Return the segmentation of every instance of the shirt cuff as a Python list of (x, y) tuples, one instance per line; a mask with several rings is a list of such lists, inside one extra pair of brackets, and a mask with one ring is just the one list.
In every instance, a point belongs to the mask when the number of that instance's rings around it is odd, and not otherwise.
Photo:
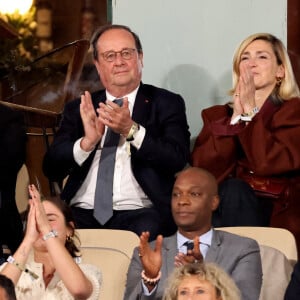
[(74, 159), (79, 166), (81, 166), (88, 157), (93, 150), (87, 152), (81, 149), (80, 145), (81, 141), (84, 138), (79, 138), (75, 143), (73, 149), (73, 153)]
[(237, 116), (232, 119), (231, 118), (230, 125), (236, 125), (241, 119), (241, 115), (237, 115)]
[(157, 288), (157, 283), (155, 286), (151, 291), (150, 293), (144, 282), (142, 281), (144, 280), (141, 281), (142, 283), (143, 294), (146, 296), (149, 296), (153, 294)]

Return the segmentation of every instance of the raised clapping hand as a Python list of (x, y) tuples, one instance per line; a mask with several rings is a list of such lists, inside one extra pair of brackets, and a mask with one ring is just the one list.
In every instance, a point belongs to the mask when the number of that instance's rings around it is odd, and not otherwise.
[(41, 201), (40, 194), (34, 185), (29, 185), (29, 192), (32, 199), (31, 200), (31, 204), (35, 210), (36, 227), (39, 233), (43, 235), (47, 233), (52, 230), (51, 226), (49, 222), (42, 203)]
[(256, 92), (254, 81), (254, 77), (252, 72), (250, 68), (247, 64), (240, 64), (240, 75), (239, 79), (233, 98), (234, 106), (234, 110), (233, 117), (246, 113), (246, 114), (252, 111), (255, 106), (256, 106), (255, 101), (255, 90)]
[(85, 135), (82, 140), (80, 145), (83, 150), (87, 151), (91, 151), (101, 139), (103, 135), (105, 127), (104, 125), (97, 116), (92, 101), (91, 96), (89, 92), (85, 91), (85, 92), (82, 96), (81, 94), (80, 113), (83, 124)]
[(51, 227), (48, 221), (48, 219), (41, 202), (40, 195), (38, 191), (34, 185), (29, 185), (28, 188), (29, 194), (31, 198), (29, 200), (29, 206), (30, 206), (27, 220), (27, 224), (25, 238), (32, 244), (42, 235), (50, 231)]
[(99, 107), (97, 110), (99, 117), (98, 116), (99, 121), (110, 128), (115, 132), (124, 135), (122, 136), (127, 136), (133, 123), (130, 114), (128, 97), (123, 98), (123, 103), (121, 107), (117, 104), (111, 101), (107, 100), (106, 103), (99, 103)]
[(203, 260), (202, 253), (201, 255), (199, 244), (199, 237), (197, 236), (193, 239), (194, 245), (194, 246), (193, 250), (189, 250), (188, 249), (187, 254), (181, 253), (179, 252), (175, 257), (174, 265), (177, 267), (190, 263), (198, 262), (202, 262)]
[(146, 276), (150, 278), (156, 278), (161, 268), (162, 264), (162, 243), (163, 239), (162, 235), (159, 235), (156, 240), (154, 249), (151, 249), (151, 248), (148, 242), (150, 234), (149, 232), (143, 232), (140, 237), (139, 254), (143, 268), (145, 271)]
[(30, 244), (33, 244), (39, 237), (39, 233), (37, 228), (36, 219), (36, 215), (35, 202), (40, 201), (40, 198), (38, 193), (34, 185), (29, 185), (28, 188), (31, 199), (29, 199), (29, 213), (28, 213), (26, 229), (25, 238), (26, 239), (28, 240)]

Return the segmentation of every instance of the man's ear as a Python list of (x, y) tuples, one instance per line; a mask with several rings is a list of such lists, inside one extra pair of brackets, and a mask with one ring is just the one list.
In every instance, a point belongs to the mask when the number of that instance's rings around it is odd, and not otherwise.
[(213, 196), (211, 204), (212, 211), (214, 211), (218, 208), (220, 201), (219, 195), (214, 195), (216, 196)]
[(142, 67), (144, 67), (143, 60), (143, 52), (141, 53), (139, 53), (138, 56)]

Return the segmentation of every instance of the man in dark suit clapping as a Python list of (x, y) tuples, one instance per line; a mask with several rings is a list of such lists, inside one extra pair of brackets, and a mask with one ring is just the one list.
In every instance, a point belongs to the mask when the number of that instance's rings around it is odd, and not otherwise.
[[(189, 157), (189, 143), (190, 135), (186, 118), (184, 99), (179, 95), (141, 82), (143, 62), (143, 50), (138, 36), (127, 27), (122, 25), (108, 25), (97, 30), (92, 39), (94, 62), (105, 90), (92, 93), (86, 92), (78, 99), (67, 104), (64, 110), (62, 123), (52, 144), (44, 159), (44, 172), (52, 181), (60, 181), (69, 176), (61, 196), (71, 205), (78, 228), (106, 228), (130, 230), (139, 234), (147, 229), (153, 239), (158, 233), (169, 235), (176, 230), (170, 211), (170, 199), (175, 173), (179, 171), (187, 164)], [(101, 190), (109, 191), (111, 208), (107, 218), (101, 221), (98, 207), (104, 202), (104, 197), (98, 195), (100, 174), (103, 165), (101, 159), (107, 146), (105, 142), (108, 131), (118, 135), (119, 140), (114, 160), (113, 177)], [(122, 104), (113, 103), (113, 99), (122, 99)]]

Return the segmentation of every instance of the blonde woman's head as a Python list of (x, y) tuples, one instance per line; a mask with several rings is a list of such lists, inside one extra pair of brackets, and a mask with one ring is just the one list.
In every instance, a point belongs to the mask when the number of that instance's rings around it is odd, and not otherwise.
[(284, 75), (277, 79), (277, 83), (273, 90), (273, 94), (279, 99), (283, 100), (287, 100), (294, 97), (299, 97), (300, 95), (299, 89), (297, 84), (295, 78), (289, 57), (286, 49), (282, 41), (273, 35), (268, 33), (257, 33), (251, 35), (242, 41), (236, 50), (233, 59), (233, 87), (230, 91), (231, 96), (233, 94), (237, 86), (240, 74), (240, 65), (242, 58), (243, 53), (248, 46), (255, 41), (260, 40), (264, 41), (270, 44), (272, 50), (276, 58), (277, 65), (283, 67), (284, 71)]
[(240, 292), (235, 284), (228, 274), (219, 267), (211, 263), (195, 263), (193, 264), (189, 264), (176, 268), (168, 279), (164, 295), (163, 300), (173, 300), (196, 299), (229, 300), (240, 300)]

